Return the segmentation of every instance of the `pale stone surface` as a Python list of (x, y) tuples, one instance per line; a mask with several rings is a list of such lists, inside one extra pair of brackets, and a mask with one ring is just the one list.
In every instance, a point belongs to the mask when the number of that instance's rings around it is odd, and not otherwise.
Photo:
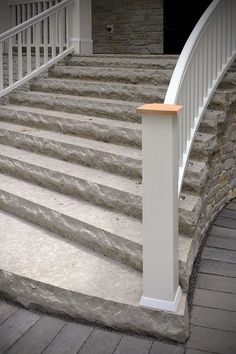
[(0, 132), (1, 142), (4, 144), (8, 144), (19, 148), (23, 148), (30, 151), (39, 152), (62, 159), (80, 163), (92, 167), (130, 176), (137, 177), (141, 177), (141, 150), (128, 147), (120, 146), (113, 144), (109, 144), (79, 137), (75, 137), (43, 130), (2, 122), (0, 122)]
[(169, 82), (172, 74), (172, 70), (147, 69), (127, 68), (98, 67), (94, 67), (61, 65), (55, 65), (49, 72), (49, 77), (66, 78), (74, 78), (86, 80), (108, 82), (117, 82), (130, 84), (167, 85)]
[(0, 106), (0, 113), (1, 121), (13, 122), (19, 124), (26, 125), (43, 129), (61, 132), (61, 133), (77, 135), (83, 137), (87, 137), (106, 142), (111, 142), (121, 145), (128, 145), (140, 147), (142, 142), (141, 129), (142, 128), (141, 124), (96, 117), (68, 113), (56, 111), (49, 111), (44, 109), (29, 107), (9, 105)]
[(111, 56), (107, 55), (96, 55), (84, 57), (76, 56), (68, 56), (65, 60), (65, 65), (94, 66), (103, 67), (105, 66), (114, 67), (146, 69), (164, 69), (164, 70), (168, 69), (173, 70), (176, 64), (178, 56), (176, 55), (168, 55), (146, 56), (138, 55), (140, 56), (124, 55), (116, 55)]
[(69, 315), (74, 318), (85, 319), (94, 323), (101, 324), (124, 331), (126, 330), (153, 336), (165, 336), (183, 342), (188, 336), (188, 315), (186, 303), (186, 297), (183, 293), (177, 314), (147, 309), (139, 306), (142, 286), (142, 274), (81, 247), (77, 247), (72, 243), (61, 239), (36, 227), (4, 213), (0, 212), (0, 217), (2, 228), (0, 232), (1, 247), (0, 252), (0, 287), (2, 292), (27, 307), (32, 308), (37, 305), (47, 311)]
[(179, 232), (183, 234), (192, 237), (193, 232), (197, 223), (200, 214), (202, 203), (202, 201), (200, 197), (185, 193), (181, 193), (181, 195), (184, 199), (181, 200), (179, 204)]
[(182, 190), (193, 191), (198, 192), (196, 193), (201, 193), (204, 189), (208, 174), (208, 168), (206, 162), (203, 161), (189, 160), (188, 164), (187, 164), (184, 176), (183, 182), (183, 186)]
[(85, 81), (75, 79), (53, 78), (44, 78), (40, 79), (36, 78), (38, 79), (32, 81), (29, 88), (33, 91), (68, 94), (69, 95), (75, 95), (79, 96), (103, 98), (115, 100), (131, 101), (144, 102), (163, 102), (165, 97), (166, 87), (157, 86), (153, 85), (138, 85), (109, 82), (105, 82), (99, 81), (99, 83), (95, 82)]
[(123, 120), (131, 122), (140, 122), (141, 117), (136, 114), (136, 108), (140, 106), (142, 102), (127, 102), (116, 100), (110, 100), (99, 98), (92, 98), (59, 94), (55, 95), (51, 93), (35, 92), (15, 92), (10, 94), (9, 99), (10, 103), (35, 107), (52, 110), (58, 110), (70, 113), (83, 114), (90, 116), (106, 117), (104, 118)]
[(127, 177), (120, 176), (113, 174), (53, 158), (14, 148), (5, 146), (0, 144), (0, 171), (4, 172), (22, 179), (41, 185), (46, 188), (54, 189), (59, 192), (73, 196), (101, 206), (110, 208), (122, 213), (132, 216), (141, 218), (142, 214), (142, 209), (141, 182)]
[(8, 212), (19, 216), (35, 223), (68, 239), (73, 240), (109, 257), (114, 258), (137, 269), (142, 270), (142, 233), (140, 220), (126, 216), (123, 214), (106, 209), (53, 191), (15, 178), (0, 174), (0, 207)]

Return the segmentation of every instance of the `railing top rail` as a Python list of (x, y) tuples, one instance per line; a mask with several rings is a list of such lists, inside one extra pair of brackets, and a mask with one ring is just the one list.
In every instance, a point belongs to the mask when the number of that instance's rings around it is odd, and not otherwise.
[(20, 32), (41, 21), (46, 18), (50, 15), (57, 12), (58, 11), (63, 8), (69, 3), (73, 2), (75, 0), (63, 0), (63, 1), (55, 5), (35, 16), (12, 28), (5, 32), (1, 34), (0, 35), (0, 41), (3, 41), (10, 37), (11, 37), (19, 32)]
[(204, 32), (204, 30), (207, 26), (210, 20), (223, 4), (223, 0), (214, 0), (209, 6), (205, 12), (196, 25), (193, 31), (187, 41), (181, 53), (172, 76), (168, 89), (166, 94), (164, 103), (171, 104), (177, 104), (178, 97), (181, 86), (184, 79), (185, 73), (188, 67), (188, 64), (190, 61), (197, 45), (200, 39)]

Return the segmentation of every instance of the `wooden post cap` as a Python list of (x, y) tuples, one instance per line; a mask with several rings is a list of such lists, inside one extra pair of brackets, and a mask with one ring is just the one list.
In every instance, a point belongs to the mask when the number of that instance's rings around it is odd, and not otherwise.
[(152, 104), (145, 104), (141, 106), (136, 109), (137, 113), (142, 114), (146, 114), (154, 115), (158, 114), (165, 115), (178, 115), (178, 113), (182, 110), (183, 106), (180, 105), (170, 104), (150, 103)]

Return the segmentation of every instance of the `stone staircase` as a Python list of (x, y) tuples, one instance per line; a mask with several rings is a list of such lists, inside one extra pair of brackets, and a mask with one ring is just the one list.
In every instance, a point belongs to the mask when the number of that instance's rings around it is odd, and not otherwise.
[[(29, 90), (18, 90), (8, 95), (0, 107), (0, 222), (4, 226), (0, 232), (0, 286), (1, 292), (28, 307), (35, 307), (121, 330), (184, 341), (188, 334), (188, 317), (186, 293), (183, 294), (177, 314), (147, 309), (139, 306), (142, 290), (142, 203), (141, 180), (142, 175), (141, 132), (141, 117), (136, 114), (136, 108), (146, 102), (162, 102), (177, 59), (175, 56), (103, 56), (95, 55), (90, 57), (71, 56), (50, 70), (47, 77), (40, 77), (30, 81)], [(229, 72), (225, 78), (225, 84), (214, 96), (211, 109), (207, 111), (196, 139), (185, 176), (179, 211), (179, 249), (180, 283), (187, 292), (194, 254), (191, 250), (192, 236), (201, 213), (202, 201), (201, 195), (208, 177), (208, 161), (216, 146), (217, 125), (221, 119), (233, 73)]]

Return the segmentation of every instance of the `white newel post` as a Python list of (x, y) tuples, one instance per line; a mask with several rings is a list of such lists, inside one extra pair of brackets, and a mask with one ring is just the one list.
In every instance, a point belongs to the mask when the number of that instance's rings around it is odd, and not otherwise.
[(181, 297), (182, 291), (179, 285), (178, 242), (178, 114), (183, 106), (160, 104), (145, 104), (137, 109), (137, 113), (142, 114), (142, 129), (143, 143), (142, 147), (143, 159), (143, 295), (139, 304), (148, 307), (176, 312)]
[(93, 50), (92, 31), (92, 0), (74, 0), (74, 1), (70, 9), (69, 21), (72, 21), (71, 26), (70, 42), (74, 47), (74, 54), (92, 54)]

